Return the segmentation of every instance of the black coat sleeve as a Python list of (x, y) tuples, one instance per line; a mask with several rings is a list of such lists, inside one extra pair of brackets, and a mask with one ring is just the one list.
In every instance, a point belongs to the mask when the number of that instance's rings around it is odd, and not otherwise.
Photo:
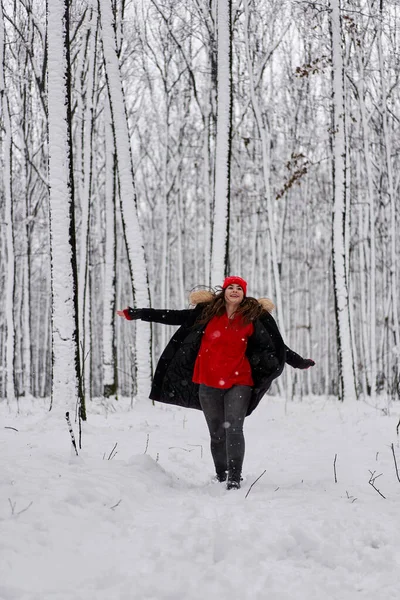
[(298, 354), (285, 345), (282, 338), (278, 328), (277, 324), (272, 315), (268, 314), (264, 318), (264, 324), (268, 324), (268, 330), (272, 336), (274, 343), (276, 348), (284, 347), (285, 352), (285, 356), (284, 361), (288, 364), (294, 368), (304, 369), (310, 367), (315, 362), (303, 358)]
[(312, 365), (310, 365), (310, 361), (307, 359), (302, 358), (301, 356), (286, 346), (286, 363), (295, 368), (304, 369)]
[(193, 313), (193, 309), (176, 310), (144, 308), (145, 309), (140, 309), (140, 316), (139, 318), (143, 321), (150, 322), (163, 323), (167, 325), (174, 325), (178, 326), (182, 325), (190, 318)]

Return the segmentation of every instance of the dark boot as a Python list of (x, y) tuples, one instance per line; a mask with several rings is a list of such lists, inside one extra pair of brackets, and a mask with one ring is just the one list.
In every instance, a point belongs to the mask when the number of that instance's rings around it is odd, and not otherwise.
[(228, 479), (226, 487), (227, 490), (238, 489), (240, 489), (240, 482), (234, 480), (230, 480)]
[(240, 486), (241, 478), (242, 480), (240, 471), (234, 469), (230, 469), (228, 472), (227, 486), (227, 490), (236, 489), (240, 489), (241, 485)]

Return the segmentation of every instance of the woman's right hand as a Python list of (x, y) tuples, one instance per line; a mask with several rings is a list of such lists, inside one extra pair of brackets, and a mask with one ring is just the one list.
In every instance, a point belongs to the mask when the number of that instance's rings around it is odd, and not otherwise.
[(140, 309), (136, 309), (129, 307), (126, 308), (122, 310), (117, 310), (118, 317), (119, 316), (124, 318), (127, 320), (136, 320), (141, 318), (141, 311)]

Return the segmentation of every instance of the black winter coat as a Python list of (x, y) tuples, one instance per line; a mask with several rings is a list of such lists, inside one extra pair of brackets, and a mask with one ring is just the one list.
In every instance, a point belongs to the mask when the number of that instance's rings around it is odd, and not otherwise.
[[(194, 366), (206, 325), (197, 323), (205, 305), (199, 303), (195, 308), (183, 310), (170, 310), (140, 309), (136, 311), (141, 320), (180, 326), (167, 345), (158, 362), (154, 375), (150, 398), (157, 401), (201, 410), (198, 393), (199, 385), (192, 382)], [(253, 322), (254, 332), (248, 339), (246, 354), (250, 364), (254, 383), (247, 415), (251, 414), (271, 385), (272, 381), (282, 373), (285, 363), (297, 368), (306, 368), (305, 360), (300, 356), (285, 346), (274, 318), (266, 311), (258, 319)]]

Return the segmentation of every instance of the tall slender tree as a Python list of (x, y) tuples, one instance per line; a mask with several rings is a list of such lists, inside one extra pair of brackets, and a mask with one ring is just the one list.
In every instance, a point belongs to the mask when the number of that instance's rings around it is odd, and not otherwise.
[[(123, 90), (117, 43), (117, 27), (110, 0), (98, 1), (101, 29), (101, 36), (108, 93), (109, 97), (117, 167), (117, 177), (120, 202), (120, 211), (127, 251), (133, 298), (138, 305), (145, 307), (149, 305), (149, 287), (142, 235), (138, 219), (132, 157), (124, 94)], [(150, 357), (150, 329), (147, 323), (138, 322), (136, 326), (135, 362), (137, 369), (138, 396), (142, 397), (148, 394), (150, 379), (151, 362)]]
[(211, 277), (211, 283), (215, 285), (220, 284), (229, 267), (229, 231), (230, 209), (230, 181), (232, 129), (232, 0), (218, 0), (217, 9), (217, 46), (218, 50), (217, 75), (217, 130), (216, 141), (214, 204), (212, 230)]
[(12, 138), (11, 121), (8, 96), (6, 91), (5, 76), (6, 67), (5, 62), (5, 46), (6, 42), (4, 21), (3, 2), (0, 3), (0, 103), (4, 128), (4, 155), (3, 159), (4, 179), (5, 213), (7, 249), (6, 302), (5, 306), (7, 337), (6, 352), (7, 378), (6, 392), (8, 402), (13, 401), (15, 392), (14, 383), (14, 347), (15, 343), (14, 316), (15, 259), (14, 244), (14, 228), (12, 188)]
[(80, 415), (85, 421), (86, 413), (81, 380), (77, 299), (77, 273), (74, 207), (73, 163), (71, 129), (71, 103), (70, 90), (71, 78), (69, 54), (69, 0), (50, 0), (47, 5), (49, 74), (48, 79), (49, 98), (48, 105), (49, 123), (48, 127), (49, 149), (50, 212), (51, 240), (52, 319), (53, 360), (52, 401), (60, 402), (63, 397), (67, 405), (80, 400)]
[(333, 177), (332, 243), (333, 270), (338, 354), (339, 398), (343, 400), (356, 400), (357, 396), (356, 392), (350, 321), (350, 317), (347, 264), (348, 254), (345, 236), (348, 205), (348, 192), (346, 182), (346, 139), (344, 89), (344, 76), (342, 30), (340, 11), (340, 0), (330, 0), (331, 20), (333, 85), (332, 92), (332, 141), (333, 155), (332, 159)]

